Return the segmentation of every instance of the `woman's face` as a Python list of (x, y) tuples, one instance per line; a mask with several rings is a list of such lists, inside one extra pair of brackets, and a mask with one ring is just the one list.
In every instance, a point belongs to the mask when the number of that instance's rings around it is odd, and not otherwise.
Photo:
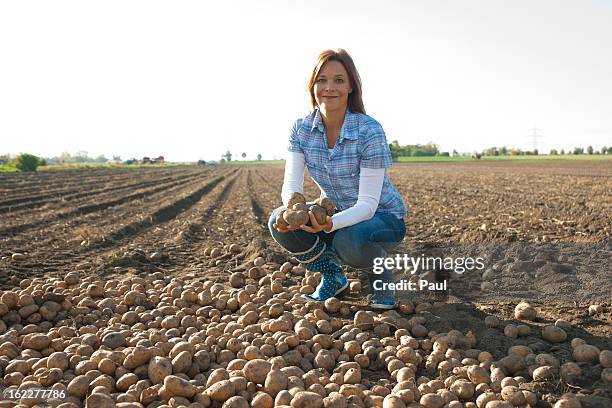
[(315, 81), (314, 90), (316, 103), (323, 112), (336, 111), (336, 110), (345, 111), (348, 104), (348, 99), (349, 93), (353, 91), (350, 86), (348, 74), (342, 63), (335, 61), (328, 61), (322, 67)]

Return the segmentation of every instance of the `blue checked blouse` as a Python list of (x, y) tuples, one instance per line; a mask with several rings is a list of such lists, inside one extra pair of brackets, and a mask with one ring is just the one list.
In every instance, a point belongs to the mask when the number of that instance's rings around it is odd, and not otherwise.
[[(371, 168), (389, 168), (392, 164), (392, 158), (385, 134), (380, 124), (369, 115), (347, 111), (341, 131), (332, 152), (328, 150), (324, 126), (318, 109), (306, 117), (298, 119), (294, 124), (290, 135), (288, 148), (289, 152), (304, 153), (305, 163), (312, 178), (324, 194), (335, 202), (338, 210), (342, 211), (356, 204), (358, 196), (360, 167)], [(385, 175), (377, 212), (392, 214), (400, 219), (406, 215), (407, 211), (403, 198)]]

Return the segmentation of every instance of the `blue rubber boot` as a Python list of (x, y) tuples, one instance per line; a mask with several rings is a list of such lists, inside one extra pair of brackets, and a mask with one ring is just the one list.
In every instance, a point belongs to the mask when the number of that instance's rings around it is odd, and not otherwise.
[(370, 275), (370, 281), (372, 289), (372, 296), (369, 306), (374, 309), (385, 310), (395, 309), (396, 304), (395, 291), (390, 289), (386, 286), (382, 285), (386, 283), (392, 283), (394, 282), (392, 270), (385, 268), (381, 274), (374, 274)]
[(303, 295), (307, 299), (319, 302), (323, 302), (328, 299), (337, 295), (346, 289), (349, 284), (347, 279), (342, 270), (340, 261), (336, 255), (332, 250), (327, 249), (324, 241), (317, 237), (317, 240), (311, 249), (303, 253), (293, 254), (309, 271), (322, 273), (322, 278), (314, 293), (310, 295)]

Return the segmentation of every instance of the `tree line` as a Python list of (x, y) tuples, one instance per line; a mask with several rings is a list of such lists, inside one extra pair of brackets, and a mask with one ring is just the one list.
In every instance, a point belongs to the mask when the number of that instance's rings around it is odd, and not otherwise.
[[(411, 145), (400, 145), (398, 141), (394, 140), (389, 146), (393, 159), (400, 157), (437, 156), (442, 156), (449, 157), (451, 153), (440, 150), (438, 145), (431, 142), (423, 145), (419, 144)], [(476, 157), (487, 156), (507, 156), (530, 155), (539, 155), (538, 149), (530, 150), (524, 150), (516, 148), (500, 147), (490, 147), (479, 152), (477, 151), (470, 153), (460, 153), (454, 148), (451, 156), (472, 156)], [(608, 147), (604, 146), (599, 149), (596, 149), (589, 145), (586, 149), (582, 147), (576, 147), (572, 149), (551, 149), (548, 155), (553, 155), (612, 154), (612, 147)]]

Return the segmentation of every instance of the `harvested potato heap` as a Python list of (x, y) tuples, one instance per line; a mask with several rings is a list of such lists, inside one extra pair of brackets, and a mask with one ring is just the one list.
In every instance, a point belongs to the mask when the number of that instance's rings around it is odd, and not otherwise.
[[(257, 257), (247, 276), (233, 288), (209, 281), (172, 278), (156, 272), (149, 276), (107, 280), (70, 273), (62, 279), (26, 279), (15, 290), (0, 292), (0, 370), (5, 401), (9, 392), (45, 388), (66, 396), (59, 398), (62, 408), (86, 407), (257, 407), (288, 406), (296, 408), (347, 407), (505, 408), (535, 406), (539, 397), (528, 389), (531, 383), (577, 378), (585, 367), (601, 369), (601, 382), (611, 382), (612, 355), (576, 338), (570, 342), (573, 361), (554, 356), (550, 343), (538, 342), (545, 347), (512, 346), (503, 358), (495, 359), (491, 353), (477, 347), (478, 340), (472, 332), (437, 333), (426, 328), (433, 304), (403, 302), (398, 310), (380, 314), (356, 309), (333, 297), (321, 305), (308, 302), (300, 296), (301, 279), (315, 283), (321, 277), (287, 261), (282, 265), (268, 263)], [(569, 393), (556, 402), (555, 408), (581, 407), (574, 395)], [(565, 341), (559, 330), (546, 328), (541, 332), (549, 342)], [(22, 400), (20, 407), (36, 404), (35, 399)], [(498, 330), (498, 320), (489, 330)], [(0, 406), (13, 406), (8, 400)], [(534, 318), (532, 311), (524, 316)]]
[[(290, 226), (295, 227), (302, 225), (310, 225), (310, 220), (305, 198), (301, 193), (293, 192), (288, 202), (287, 209), (282, 211), (277, 218), (277, 223), (284, 227)], [(335, 205), (332, 200), (326, 197), (318, 198), (310, 208), (315, 218), (319, 224), (325, 224), (327, 216), (333, 216), (335, 209)]]

